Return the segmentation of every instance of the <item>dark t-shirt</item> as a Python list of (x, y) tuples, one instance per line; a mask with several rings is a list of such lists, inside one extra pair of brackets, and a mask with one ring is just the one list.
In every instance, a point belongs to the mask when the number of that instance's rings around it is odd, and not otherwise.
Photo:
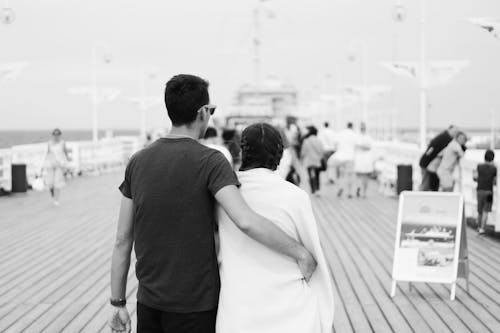
[(493, 191), (494, 180), (497, 175), (497, 170), (496, 166), (490, 163), (482, 163), (477, 166), (477, 174), (478, 172), (477, 181), (477, 190)]
[(134, 244), (137, 261), (136, 266), (136, 274), (139, 281), (137, 301), (158, 310), (181, 313), (213, 310), (217, 305), (220, 286), (219, 274), (214, 244), (214, 195), (225, 186), (232, 185), (240, 186), (237, 178), (226, 158), (219, 152), (204, 146), (191, 138), (162, 138), (135, 154), (129, 162), (125, 172), (125, 179), (119, 188), (123, 195), (134, 200)]
[(453, 138), (447, 131), (443, 131), (431, 140), (425, 152), (421, 157), (419, 163), (420, 167), (425, 169), (436, 156), (450, 143)]

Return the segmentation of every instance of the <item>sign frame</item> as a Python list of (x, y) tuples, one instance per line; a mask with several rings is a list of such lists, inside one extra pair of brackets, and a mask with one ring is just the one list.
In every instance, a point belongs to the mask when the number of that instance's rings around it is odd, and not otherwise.
[[(467, 285), (467, 293), (469, 289), (468, 277), (469, 273), (469, 267), (467, 246), (465, 217), (464, 210), (464, 199), (461, 193), (447, 192), (433, 192), (411, 191), (403, 191), (400, 195), (399, 199), (397, 225), (394, 253), (392, 276), (391, 297), (395, 297), (397, 282), (409, 282), (411, 291), (411, 282), (439, 283), (451, 285), (450, 296), (451, 301), (455, 299), (457, 278), (461, 277), (466, 279)], [(402, 276), (398, 270), (398, 260), (401, 247), (401, 238), (405, 198), (411, 196), (421, 197), (425, 200), (431, 200), (438, 197), (455, 197), (458, 201), (456, 220), (456, 224), (452, 224), (455, 228), (452, 275), (446, 278), (442, 277), (432, 277), (428, 275), (424, 277), (412, 276)]]

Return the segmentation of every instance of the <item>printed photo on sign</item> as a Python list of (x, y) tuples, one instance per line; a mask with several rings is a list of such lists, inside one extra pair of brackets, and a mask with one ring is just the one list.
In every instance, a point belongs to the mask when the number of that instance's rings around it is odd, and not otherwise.
[(461, 221), (461, 199), (458, 195), (442, 194), (435, 194), (412, 192), (401, 196), (397, 238), (393, 274), (396, 280), (437, 282), (442, 281), (454, 281), (458, 258), (458, 233)]

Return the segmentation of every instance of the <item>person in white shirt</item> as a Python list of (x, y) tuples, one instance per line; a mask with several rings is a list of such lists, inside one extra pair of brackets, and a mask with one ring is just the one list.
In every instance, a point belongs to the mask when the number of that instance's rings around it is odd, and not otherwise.
[(354, 132), (352, 122), (347, 122), (347, 128), (338, 133), (336, 141), (337, 141), (337, 150), (328, 160), (329, 167), (338, 168), (339, 174), (339, 185), (340, 187), (337, 194), (340, 197), (344, 192), (347, 192), (347, 197), (352, 199), (352, 194), (354, 178), (354, 162), (355, 152), (358, 141), (358, 135)]
[[(329, 123), (325, 121), (323, 129), (319, 131), (318, 137), (323, 146), (324, 150), (324, 157), (326, 161), (333, 154), (334, 154), (337, 148), (336, 134), (334, 130), (331, 128)], [(329, 181), (333, 184), (335, 177), (335, 172), (334, 168), (327, 168), (326, 173)]]
[(337, 146), (336, 135), (335, 131), (330, 127), (328, 122), (325, 122), (324, 125), (323, 129), (319, 130), (318, 137), (322, 144), (325, 150), (325, 152), (332, 154), (336, 150)]
[[(467, 141), (467, 137), (465, 133), (460, 131), (456, 136), (443, 150), (441, 154), (442, 156), (441, 160), (437, 169), (437, 174), (439, 178), (441, 190), (445, 192), (453, 192), (455, 184), (454, 174), (457, 167), (460, 175), (461, 174), (461, 169), (459, 164), (460, 160), (465, 154), (465, 144)], [(461, 175), (457, 178), (461, 180)]]
[(208, 127), (205, 133), (204, 139), (201, 140), (201, 143), (206, 146), (213, 149), (220, 151), (229, 162), (233, 167), (233, 161), (232, 156), (228, 149), (221, 143), (219, 138), (218, 135), (217, 129), (213, 127)]
[(360, 185), (357, 189), (356, 193), (358, 197), (361, 196), (365, 198), (366, 196), (368, 185), (370, 175), (374, 172), (373, 162), (374, 163), (372, 151), (373, 139), (367, 134), (366, 129), (366, 124), (362, 122), (360, 125), (360, 133), (358, 137), (358, 141), (356, 147), (354, 163), (354, 170), (357, 177), (359, 181)]

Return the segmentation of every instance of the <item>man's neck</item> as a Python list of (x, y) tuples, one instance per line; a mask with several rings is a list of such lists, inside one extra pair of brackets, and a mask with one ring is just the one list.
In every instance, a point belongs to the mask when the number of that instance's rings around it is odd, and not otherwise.
[(198, 129), (185, 126), (181, 126), (177, 127), (173, 126), (167, 136), (188, 137), (193, 138), (191, 139), (198, 140), (199, 138), (199, 134)]

